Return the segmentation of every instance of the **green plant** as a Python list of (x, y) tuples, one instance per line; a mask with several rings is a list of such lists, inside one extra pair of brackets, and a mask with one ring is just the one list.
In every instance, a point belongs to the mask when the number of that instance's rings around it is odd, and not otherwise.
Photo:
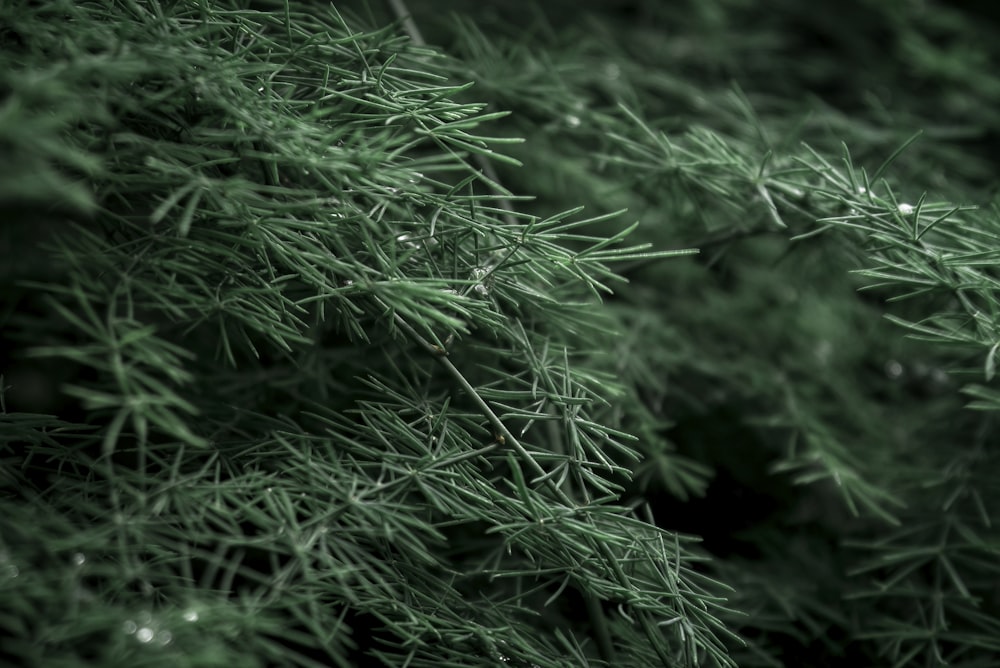
[(16, 665), (347, 666), (376, 660), (391, 666), (989, 665), (1000, 638), (994, 453), (997, 210), (990, 206), (994, 112), (988, 32), (963, 13), (935, 4), (861, 2), (804, 10), (787, 0), (765, 15), (744, 3), (553, 3), (447, 7), (442, 3), (181, 2), (12, 2), (0, 7), (0, 216), (4, 217), (0, 362), (0, 599), (0, 656)]

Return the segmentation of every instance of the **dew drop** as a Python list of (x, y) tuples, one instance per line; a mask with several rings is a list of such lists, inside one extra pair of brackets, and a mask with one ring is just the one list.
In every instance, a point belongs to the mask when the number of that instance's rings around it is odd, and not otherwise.
[(86, 558), (84, 554), (80, 552), (78, 552), (73, 555), (72, 560), (74, 565), (78, 567), (82, 566), (86, 563)]
[(914, 210), (913, 206), (907, 203), (902, 203), (898, 205), (898, 209), (899, 213), (903, 215), (907, 215), (912, 214)]
[(580, 118), (574, 115), (568, 115), (564, 118), (566, 122), (569, 127), (576, 128), (580, 126), (581, 122)]
[(157, 639), (160, 645), (164, 646), (170, 644), (172, 641), (172, 634), (168, 631), (162, 631), (157, 634)]
[(125, 633), (130, 635), (135, 633), (138, 627), (135, 622), (131, 620), (128, 620), (123, 623), (123, 630)]
[(188, 610), (183, 613), (183, 617), (185, 621), (192, 623), (198, 621), (199, 617), (199, 613), (195, 610)]
[(899, 378), (903, 373), (904, 369), (901, 363), (895, 360), (890, 360), (885, 363), (885, 372), (888, 378), (893, 379)]
[(145, 644), (151, 642), (155, 636), (155, 632), (149, 627), (144, 626), (138, 629), (135, 634), (138, 641)]

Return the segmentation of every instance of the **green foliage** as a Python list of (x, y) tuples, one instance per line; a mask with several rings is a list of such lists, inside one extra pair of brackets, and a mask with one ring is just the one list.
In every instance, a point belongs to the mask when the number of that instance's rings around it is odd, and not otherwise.
[(767, 13), (744, 1), (605, 3), (446, 3), (170, 2), (11, 2), (0, 5), (0, 196), (3, 308), (0, 312), (0, 600), (0, 658), (15, 665), (312, 666), (575, 666), (988, 665), (1000, 648), (995, 418), (1000, 210), (991, 204), (998, 88), (988, 65), (997, 55), (984, 20), (931, 2), (776, 3)]

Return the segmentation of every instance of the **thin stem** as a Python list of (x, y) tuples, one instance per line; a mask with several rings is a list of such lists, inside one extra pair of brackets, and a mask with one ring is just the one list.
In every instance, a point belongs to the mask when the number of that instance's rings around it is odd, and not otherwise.
[(601, 606), (600, 601), (596, 596), (588, 593), (585, 596), (588, 615), (591, 621), (596, 639), (598, 650), (600, 655), (603, 660), (613, 665), (614, 655), (614, 648), (609, 629), (604, 616), (604, 612)]
[[(513, 217), (514, 210), (503, 188), (493, 165), (483, 155), (477, 154), (472, 158), (488, 180), (488, 188), (502, 198), (498, 200), (499, 207), (505, 211), (501, 216), (505, 224), (511, 227), (515, 226), (515, 221)], [(397, 19), (401, 21), (403, 27), (414, 44), (422, 47), (427, 45), (412, 15), (406, 6), (404, 0), (388, 0), (390, 6)]]
[[(545, 477), (545, 482), (557, 499), (568, 507), (576, 506), (572, 498), (550, 477), (546, 477), (546, 471), (523, 446), (448, 357), (447, 352), (429, 342), (396, 312), (395, 322), (421, 347), (440, 363), (477, 406), (506, 444), (512, 448), (538, 477)], [(603, 660), (613, 665), (615, 661), (613, 645), (604, 615), (596, 598), (588, 594), (588, 609), (597, 639), (599, 652)], [(427, 45), (403, 0), (389, 0), (389, 4), (415, 44), (422, 46)], [(630, 588), (630, 583), (609, 547), (600, 540), (589, 538), (592, 547), (607, 561), (620, 585), (625, 588)], [(671, 662), (658, 641), (662, 636), (649, 618), (647, 612), (643, 611), (639, 615), (642, 628), (664, 666)], [(505, 195), (492, 164), (479, 154), (473, 157), (489, 181), (490, 187), (498, 195)], [(504, 212), (503, 217), (505, 223), (513, 227), (513, 208), (508, 199), (503, 197), (499, 203)]]
[(417, 25), (403, 0), (388, 0), (390, 6), (393, 12), (402, 23), (405, 30), (408, 34), (413, 42), (419, 46), (426, 46), (426, 42), (423, 37)]
[[(434, 357), (464, 390), (503, 439), (503, 443), (509, 445), (538, 476), (545, 477), (545, 483), (560, 502), (571, 508), (576, 504), (546, 472), (511, 432), (455, 365), (447, 358), (447, 353), (430, 343), (399, 315), (395, 313), (395, 321), (417, 344)], [(592, 604), (588, 599), (588, 606), (602, 658), (614, 665), (614, 651), (603, 612), (598, 605)], [(588, 537), (588, 542), (604, 559), (611, 569), (618, 584), (624, 588), (631, 589), (631, 584), (613, 553), (605, 543), (592, 537)], [(670, 665), (670, 660), (657, 640), (663, 637), (645, 611), (640, 611), (639, 618), (643, 630), (664, 666)]]

